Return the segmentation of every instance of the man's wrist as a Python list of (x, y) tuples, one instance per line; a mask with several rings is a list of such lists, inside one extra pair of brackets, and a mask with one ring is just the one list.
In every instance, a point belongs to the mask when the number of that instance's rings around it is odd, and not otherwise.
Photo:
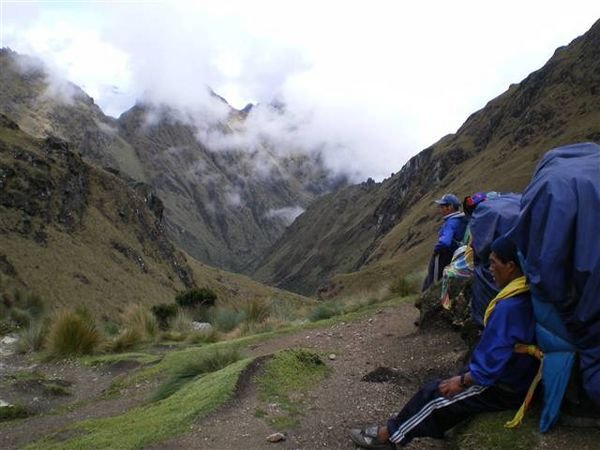
[(460, 386), (464, 388), (467, 388), (468, 386), (466, 378), (466, 373), (462, 373), (460, 376)]

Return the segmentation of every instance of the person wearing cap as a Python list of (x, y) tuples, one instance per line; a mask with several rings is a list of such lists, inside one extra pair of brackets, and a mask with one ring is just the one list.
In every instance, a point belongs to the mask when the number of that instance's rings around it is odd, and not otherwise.
[(485, 328), (466, 368), (458, 374), (443, 380), (435, 379), (423, 385), (398, 414), (390, 418), (385, 425), (350, 430), (350, 436), (354, 443), (362, 448), (375, 449), (391, 449), (408, 444), (415, 437), (443, 438), (445, 432), (473, 415), (483, 412), (489, 412), (521, 408), (513, 420), (506, 426), (516, 426), (520, 421), (535, 387), (534, 378), (540, 364), (529, 351), (534, 347), (535, 333), (535, 322), (528, 287), (520, 266), (515, 245), (503, 236), (493, 242), (490, 267), (496, 284), (501, 290), (487, 308), (484, 321)]
[(432, 256), (429, 264), (428, 273), (422, 285), (422, 293), (426, 290), (435, 282), (440, 280), (442, 276), (444, 268), (451, 262), (454, 251), (458, 248), (462, 241), (466, 230), (467, 220), (464, 214), (460, 210), (460, 202), (456, 195), (448, 193), (443, 195), (441, 198), (435, 201), (439, 208), (439, 213), (443, 218), (443, 222), (438, 233), (438, 239), (434, 247)]

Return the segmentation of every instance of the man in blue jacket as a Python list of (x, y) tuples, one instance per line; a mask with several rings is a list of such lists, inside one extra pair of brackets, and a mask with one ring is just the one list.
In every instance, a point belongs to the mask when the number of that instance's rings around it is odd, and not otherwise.
[(446, 194), (434, 202), (439, 206), (439, 213), (443, 218), (443, 222), (438, 233), (438, 239), (434, 247), (432, 256), (429, 264), (428, 273), (422, 285), (422, 293), (426, 290), (435, 282), (440, 280), (442, 276), (444, 268), (451, 262), (453, 253), (461, 244), (466, 230), (467, 220), (464, 213), (460, 212), (460, 202), (454, 194)]
[[(495, 283), (501, 290), (488, 306), (484, 319), (485, 328), (466, 369), (457, 375), (443, 380), (436, 379), (424, 384), (398, 414), (390, 418), (385, 426), (350, 430), (350, 437), (360, 448), (377, 449), (391, 449), (408, 444), (415, 437), (443, 438), (445, 432), (464, 420), (478, 413), (518, 408), (526, 397), (539, 366), (538, 360), (521, 350), (532, 348), (535, 338), (535, 323), (528, 286), (521, 270), (515, 245), (503, 236), (494, 241), (491, 248), (490, 267)], [(522, 417), (522, 409), (517, 422)]]

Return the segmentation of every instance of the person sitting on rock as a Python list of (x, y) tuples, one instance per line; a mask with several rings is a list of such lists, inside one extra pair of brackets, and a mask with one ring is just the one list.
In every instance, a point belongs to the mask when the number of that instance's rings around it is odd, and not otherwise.
[(443, 222), (438, 233), (438, 239), (434, 247), (432, 256), (429, 264), (428, 273), (422, 285), (422, 293), (426, 290), (435, 282), (440, 280), (442, 276), (443, 270), (451, 261), (454, 252), (462, 242), (465, 232), (467, 221), (465, 216), (460, 210), (460, 200), (453, 194), (446, 194), (434, 202), (439, 206), (439, 212), (443, 218)]
[(491, 245), (490, 268), (495, 282), (501, 290), (491, 302), (485, 312), (483, 333), (466, 368), (457, 375), (443, 380), (435, 379), (423, 385), (398, 414), (390, 418), (385, 426), (374, 426), (363, 429), (350, 429), (350, 436), (354, 443), (364, 449), (391, 449), (408, 444), (413, 438), (420, 437), (443, 438), (445, 432), (466, 419), (478, 413), (515, 409), (524, 404), (512, 424), (512, 427), (520, 421), (535, 387), (533, 381), (539, 366), (538, 360), (528, 353), (535, 339), (535, 321), (528, 287), (520, 266), (515, 245), (505, 237), (499, 237)]

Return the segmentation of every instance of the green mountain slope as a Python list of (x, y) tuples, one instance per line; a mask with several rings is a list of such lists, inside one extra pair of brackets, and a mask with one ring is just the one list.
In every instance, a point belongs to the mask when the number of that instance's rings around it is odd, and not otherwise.
[(439, 223), (432, 201), (447, 191), (461, 196), (481, 190), (520, 191), (526, 185), (537, 162), (544, 152), (556, 146), (581, 141), (600, 141), (600, 21), (596, 23), (588, 32), (565, 47), (559, 48), (543, 67), (490, 102), (481, 110), (471, 115), (456, 133), (446, 136), (414, 157), (395, 175), (378, 184), (349, 187), (314, 204), (282, 236), (263, 260), (255, 275), (260, 280), (304, 293), (313, 293), (321, 286), (323, 295), (377, 287), (397, 277), (423, 269), (431, 250)]

